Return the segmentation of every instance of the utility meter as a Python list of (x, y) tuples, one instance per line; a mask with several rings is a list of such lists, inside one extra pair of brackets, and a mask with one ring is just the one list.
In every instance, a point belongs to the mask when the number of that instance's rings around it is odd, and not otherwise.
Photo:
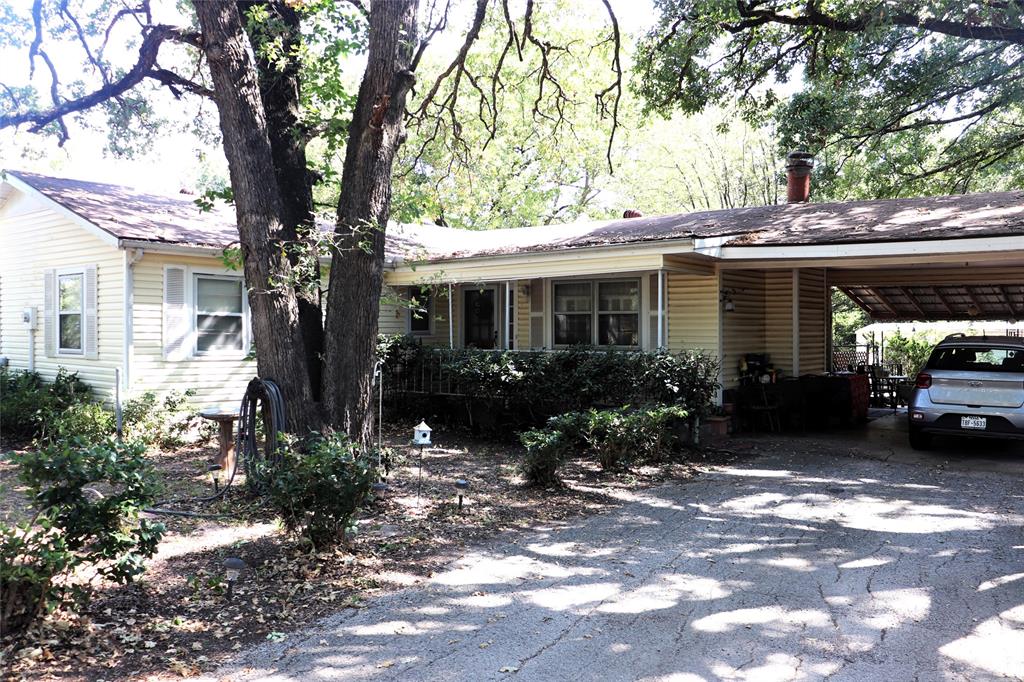
[(37, 320), (36, 307), (32, 306), (33, 307), (24, 307), (22, 314), (22, 321), (25, 328), (31, 330), (36, 328)]

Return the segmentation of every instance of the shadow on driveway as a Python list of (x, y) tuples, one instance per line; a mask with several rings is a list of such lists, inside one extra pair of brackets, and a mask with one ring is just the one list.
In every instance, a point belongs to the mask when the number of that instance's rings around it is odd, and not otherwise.
[(516, 678), (534, 680), (794, 680), (1020, 679), (1024, 674), (1024, 505), (1019, 476), (1001, 472), (837, 456), (838, 447), (772, 455), (715, 471), (692, 482), (649, 491), (614, 513), (513, 535), (465, 557), (424, 585), (381, 598), (362, 611), (343, 613), (312, 630), (248, 653), (220, 674), (235, 679), (314, 680), (339, 679), (466, 680)]

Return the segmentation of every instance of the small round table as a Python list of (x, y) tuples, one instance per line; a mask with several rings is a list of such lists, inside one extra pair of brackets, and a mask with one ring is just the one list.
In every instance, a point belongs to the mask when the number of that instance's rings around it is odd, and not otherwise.
[(219, 446), (219, 452), (217, 463), (224, 475), (230, 475), (234, 470), (236, 463), (234, 441), (234, 424), (239, 415), (237, 407), (225, 406), (215, 406), (202, 409), (199, 414), (203, 418), (216, 422), (219, 428), (218, 438)]

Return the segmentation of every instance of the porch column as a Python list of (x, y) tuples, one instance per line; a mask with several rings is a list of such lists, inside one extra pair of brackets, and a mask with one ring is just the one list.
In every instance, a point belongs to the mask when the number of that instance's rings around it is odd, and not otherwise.
[(664, 347), (664, 315), (665, 311), (664, 301), (665, 295), (664, 271), (658, 270), (657, 275), (657, 348), (660, 349)]
[(449, 333), (450, 349), (454, 348), (453, 318), (452, 316), (453, 312), (453, 301), (452, 303), (453, 290), (452, 283), (448, 283), (448, 313)]
[(505, 280), (505, 311), (504, 330), (503, 334), (504, 338), (504, 348), (509, 351), (510, 348), (511, 336), (509, 331), (514, 319), (514, 300), (512, 292), (511, 281)]

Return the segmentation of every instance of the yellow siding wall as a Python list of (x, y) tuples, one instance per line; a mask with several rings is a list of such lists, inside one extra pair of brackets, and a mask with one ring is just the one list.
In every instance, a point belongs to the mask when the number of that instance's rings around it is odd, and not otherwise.
[(781, 370), (784, 376), (791, 376), (793, 364), (793, 275), (791, 270), (769, 270), (765, 274), (765, 352), (769, 354), (769, 360), (775, 368)]
[(748, 353), (766, 353), (765, 304), (765, 272), (758, 270), (722, 271), (722, 284), (723, 290), (732, 302), (735, 310), (722, 312), (723, 340), (722, 379), (723, 387), (728, 388), (738, 385), (739, 361)]
[[(20, 321), (23, 308), (33, 306), (38, 310), (35, 337), (35, 369), (46, 378), (52, 379), (61, 365), (76, 373), (94, 389), (98, 397), (109, 399), (114, 393), (115, 369), (123, 365), (123, 254), (62, 214), (19, 192), (15, 192), (0, 210), (0, 355), (8, 357), (12, 368), (25, 370), (28, 366), (28, 332)], [(86, 266), (97, 266), (97, 359), (86, 359), (80, 356), (45, 357), (44, 341), (44, 270), (50, 268)]]
[(800, 308), (799, 312), (800, 334), (799, 367), (800, 374), (820, 374), (826, 372), (827, 307), (830, 303), (825, 282), (825, 274), (823, 269), (800, 269), (799, 274), (799, 284), (800, 288), (799, 299)]
[(135, 394), (146, 391), (161, 393), (171, 390), (197, 389), (194, 404), (233, 403), (240, 401), (248, 381), (256, 375), (256, 362), (241, 359), (202, 358), (177, 361), (163, 360), (163, 287), (164, 269), (166, 265), (197, 267), (212, 270), (223, 268), (219, 259), (212, 257), (195, 257), (155, 254), (146, 254), (134, 265), (134, 349), (132, 369), (132, 390)]
[(397, 287), (397, 288), (385, 291), (381, 301), (378, 322), (378, 333), (390, 335), (407, 333), (408, 329), (407, 319), (409, 311), (398, 302), (392, 300), (396, 297), (405, 299), (405, 287)]
[(720, 353), (719, 344), (719, 327), (721, 306), (719, 300), (719, 278), (718, 274), (698, 275), (669, 273), (667, 286), (668, 292), (668, 348), (673, 351), (690, 350), (699, 350), (706, 351), (718, 357)]

